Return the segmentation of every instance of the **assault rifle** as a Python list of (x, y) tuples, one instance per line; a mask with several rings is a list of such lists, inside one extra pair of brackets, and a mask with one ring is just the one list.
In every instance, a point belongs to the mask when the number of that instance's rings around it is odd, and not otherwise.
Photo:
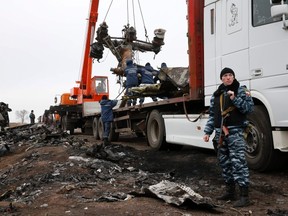
[(226, 118), (229, 116), (230, 116), (230, 112), (235, 109), (235, 106), (231, 106), (227, 108), (227, 109), (223, 111), (223, 107), (222, 103), (223, 98), (223, 94), (220, 95), (220, 100), (221, 116), (222, 116), (221, 120), (221, 124), (220, 129), (221, 129), (218, 141), (218, 145), (217, 148), (219, 148), (223, 146), (223, 144), (224, 138), (229, 136), (229, 131), (227, 127), (226, 127), (224, 123)]

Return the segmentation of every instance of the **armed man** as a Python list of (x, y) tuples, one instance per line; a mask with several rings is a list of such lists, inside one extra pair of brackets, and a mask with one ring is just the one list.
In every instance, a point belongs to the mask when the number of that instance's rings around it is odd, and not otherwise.
[(236, 200), (236, 183), (239, 187), (240, 191), (240, 199), (234, 203), (233, 207), (243, 207), (251, 204), (248, 197), (249, 185), (249, 171), (245, 155), (246, 142), (244, 138), (244, 130), (248, 124), (246, 117), (247, 114), (253, 111), (254, 104), (250, 93), (245, 86), (240, 86), (240, 83), (236, 80), (234, 71), (230, 68), (225, 68), (221, 71), (220, 78), (223, 82), (214, 93), (211, 98), (209, 113), (209, 118), (204, 130), (204, 134), (203, 141), (208, 142), (210, 136), (215, 129), (215, 135), (214, 140), (218, 145), (218, 157), (219, 163), (222, 169), (222, 173), (226, 186), (226, 193), (216, 199), (228, 201), (231, 200)]

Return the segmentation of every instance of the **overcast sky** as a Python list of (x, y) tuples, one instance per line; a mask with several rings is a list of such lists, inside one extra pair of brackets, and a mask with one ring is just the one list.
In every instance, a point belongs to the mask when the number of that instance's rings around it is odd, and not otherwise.
[[(10, 122), (19, 122), (15, 114), (16, 111), (25, 110), (29, 111), (34, 110), (36, 117), (42, 115), (44, 111), (54, 104), (54, 96), (65, 92), (69, 92), (72, 87), (77, 86), (75, 81), (79, 80), (87, 21), (90, 0), (0, 0), (0, 72), (1, 76), (0, 91), (0, 101), (7, 103), (13, 111), (9, 113)], [(188, 66), (187, 43), (186, 0), (139, 0), (140, 2), (145, 24), (151, 42), (154, 36), (154, 29), (161, 28), (166, 30), (164, 45), (161, 52), (156, 56), (152, 53), (139, 54), (139, 64), (144, 65), (148, 60), (154, 68), (160, 67), (161, 63), (165, 62), (170, 66)], [(106, 19), (110, 35), (120, 37), (123, 26), (127, 24), (127, 0), (114, 0)], [(116, 58), (107, 50), (105, 50), (103, 59), (94, 63), (92, 75), (109, 75), (110, 89), (110, 98), (114, 99), (118, 94), (120, 86), (116, 82), (116, 77), (110, 73), (110, 68), (117, 66)], [(145, 40), (143, 29), (144, 29), (138, 6), (138, 0), (135, 0), (135, 4), (137, 39)], [(102, 23), (109, 7), (111, 0), (100, 0), (99, 7), (99, 15), (96, 29)], [(129, 24), (134, 26), (134, 21), (130, 10)]]

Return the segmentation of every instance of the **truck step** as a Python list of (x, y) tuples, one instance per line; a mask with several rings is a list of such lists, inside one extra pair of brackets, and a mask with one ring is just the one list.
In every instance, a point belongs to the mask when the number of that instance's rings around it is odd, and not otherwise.
[(115, 129), (115, 132), (118, 133), (128, 132), (132, 132), (131, 128), (122, 128), (120, 129)]
[(129, 119), (131, 117), (128, 115), (123, 116), (114, 118), (114, 122), (125, 120)]

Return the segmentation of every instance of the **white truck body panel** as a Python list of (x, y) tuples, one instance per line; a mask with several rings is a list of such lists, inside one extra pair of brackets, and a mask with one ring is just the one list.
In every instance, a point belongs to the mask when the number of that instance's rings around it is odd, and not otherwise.
[(287, 143), (288, 137), (288, 131), (272, 131), (273, 138), (274, 144), (274, 148), (279, 150), (283, 152), (288, 152), (288, 147), (287, 145), (283, 145), (283, 143)]
[(83, 105), (83, 117), (93, 116), (97, 115), (95, 114), (101, 112), (101, 107), (99, 102), (93, 101), (91, 102), (84, 102)]
[[(90, 101), (92, 102), (84, 102), (83, 105), (83, 117), (94, 116), (100, 113), (101, 111), (101, 107), (99, 102), (95, 101)], [(115, 109), (119, 108), (119, 107), (121, 103), (120, 99), (119, 101), (118, 99), (117, 104), (113, 109)]]
[[(259, 104), (263, 104), (269, 113), (271, 124), (274, 148), (283, 151), (288, 151), (288, 131), (280, 128), (288, 128), (288, 102), (286, 98), (288, 94), (288, 60), (287, 56), (288, 44), (288, 31), (283, 29), (283, 21), (271, 20), (270, 6), (270, 1), (266, 0), (250, 0), (246, 1), (238, 0), (227, 0), (219, 1), (205, 0), (204, 19), (204, 78), (205, 106), (209, 107), (211, 96), (221, 82), (219, 75), (223, 67), (231, 67), (235, 72), (236, 78), (242, 85), (246, 85), (251, 91), (252, 98), (257, 99)], [(204, 132), (204, 127), (207, 121), (207, 115), (195, 123), (188, 121), (185, 115), (163, 115), (166, 132), (166, 141), (170, 143), (212, 148), (211, 143), (205, 143), (202, 139)], [(196, 118), (199, 114), (195, 113), (195, 115), (188, 115), (191, 119)]]
[[(204, 148), (212, 149), (214, 148), (212, 144), (212, 142), (204, 142), (202, 137), (203, 137), (204, 132), (203, 131), (208, 118), (208, 115), (203, 115), (198, 121), (194, 122), (189, 121), (186, 116), (187, 115), (163, 115), (162, 117), (164, 118), (166, 133), (166, 140), (168, 143), (186, 145), (194, 146)], [(200, 115), (188, 115), (189, 119), (192, 120), (196, 119)]]

